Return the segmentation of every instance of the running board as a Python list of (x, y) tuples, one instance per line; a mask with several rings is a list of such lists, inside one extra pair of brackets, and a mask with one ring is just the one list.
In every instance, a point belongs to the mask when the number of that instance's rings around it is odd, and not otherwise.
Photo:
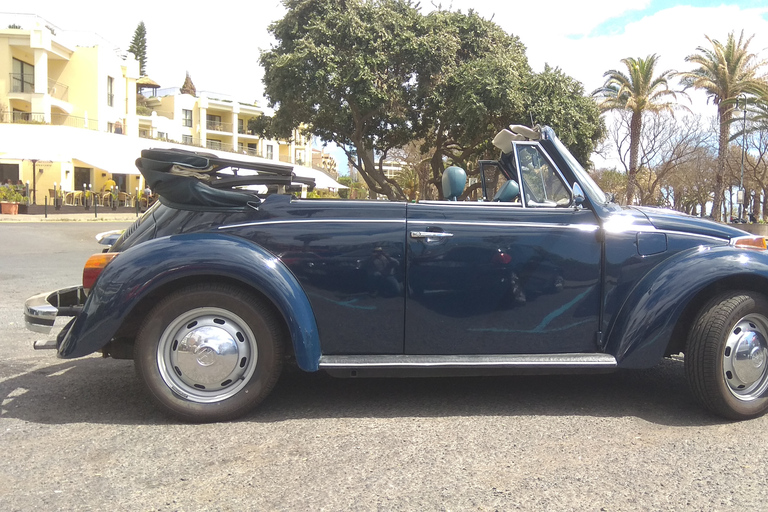
[(471, 355), (331, 355), (321, 356), (319, 363), (320, 369), (337, 376), (367, 376), (400, 375), (404, 376), (429, 375), (478, 375), (584, 373), (596, 373), (611, 372), (617, 368), (617, 362), (614, 356), (606, 354), (584, 353), (567, 353), (563, 354)]

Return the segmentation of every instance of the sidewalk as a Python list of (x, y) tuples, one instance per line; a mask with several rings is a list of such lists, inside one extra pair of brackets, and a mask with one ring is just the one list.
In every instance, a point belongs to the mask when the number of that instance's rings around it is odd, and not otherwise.
[(24, 214), (14, 215), (0, 214), (0, 222), (20, 222), (24, 223), (33, 222), (132, 222), (139, 218), (135, 213), (116, 213), (99, 211), (96, 217), (92, 211), (91, 212), (75, 213), (49, 213), (47, 217), (43, 214)]

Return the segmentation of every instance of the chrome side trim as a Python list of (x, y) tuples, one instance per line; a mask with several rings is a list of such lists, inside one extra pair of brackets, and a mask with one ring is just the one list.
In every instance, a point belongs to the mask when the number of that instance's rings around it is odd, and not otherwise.
[(399, 368), (484, 368), (541, 369), (550, 368), (554, 369), (563, 368), (597, 368), (608, 369), (617, 367), (617, 361), (613, 355), (599, 353), (565, 353), (561, 354), (525, 354), (503, 355), (340, 355), (325, 355), (320, 357), (319, 368), (324, 369)]
[(244, 223), (220, 226), (216, 229), (221, 230), (246, 227), (265, 225), (291, 224), (308, 223), (357, 223), (396, 224), (405, 224), (407, 220), (403, 219), (344, 219), (295, 219), (287, 220), (265, 221), (256, 221)]
[(548, 228), (571, 229), (590, 232), (598, 230), (600, 226), (593, 224), (567, 224), (547, 223), (525, 222), (471, 221), (446, 221), (435, 219), (428, 220), (414, 219), (409, 219), (408, 224), (451, 226), (449, 225), (466, 226), (483, 226), (506, 227), (524, 227), (540, 229)]

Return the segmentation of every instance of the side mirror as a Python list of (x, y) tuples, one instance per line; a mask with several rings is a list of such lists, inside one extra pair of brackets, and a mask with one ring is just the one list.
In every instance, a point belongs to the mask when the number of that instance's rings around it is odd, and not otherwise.
[(573, 198), (574, 204), (576, 208), (581, 208), (585, 200), (585, 195), (582, 188), (578, 182), (574, 182), (573, 187), (573, 192), (574, 196)]

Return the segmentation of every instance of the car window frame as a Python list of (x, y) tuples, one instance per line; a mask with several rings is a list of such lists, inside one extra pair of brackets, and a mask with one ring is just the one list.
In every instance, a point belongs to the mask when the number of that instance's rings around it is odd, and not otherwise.
[[(512, 154), (513, 154), (518, 186), (520, 187), (523, 207), (536, 210), (547, 209), (561, 209), (572, 207), (574, 203), (574, 193), (572, 187), (552, 158), (543, 146), (536, 141), (514, 141)], [(570, 201), (568, 205), (558, 206), (528, 206), (527, 185), (522, 181), (521, 167), (518, 155), (518, 146), (535, 146), (560, 179), (565, 188), (570, 195)]]

